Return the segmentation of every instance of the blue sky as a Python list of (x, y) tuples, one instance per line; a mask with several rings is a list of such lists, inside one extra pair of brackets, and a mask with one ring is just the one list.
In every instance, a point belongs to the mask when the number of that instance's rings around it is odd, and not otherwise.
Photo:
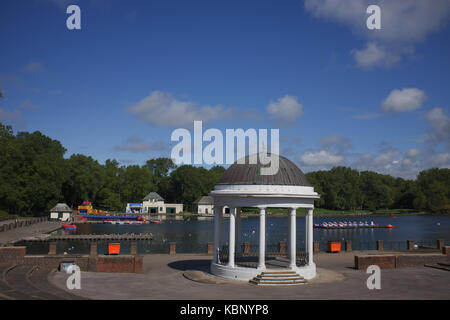
[[(327, 169), (339, 164), (413, 179), (420, 170), (432, 167), (450, 167), (450, 49), (449, 38), (450, 2), (445, 0), (370, 1), (366, 0), (338, 1), (329, 0), (263, 1), (147, 1), (92, 0), (78, 1), (55, 0), (1, 0), (0, 5), (0, 35), (2, 42), (0, 65), (0, 87), (5, 97), (0, 102), (0, 121), (12, 125), (15, 130), (39, 131), (61, 142), (67, 149), (67, 157), (75, 153), (89, 155), (101, 162), (113, 157), (123, 164), (140, 164), (153, 157), (170, 156), (170, 134), (178, 127), (192, 128), (193, 120), (204, 120), (204, 126), (224, 130), (228, 128), (279, 128), (281, 138), (281, 153), (295, 162), (305, 171)], [(369, 4), (380, 4), (382, 30), (369, 30), (364, 26), (368, 15), (365, 10)], [(76, 3), (81, 9), (81, 30), (67, 30), (66, 7)]]

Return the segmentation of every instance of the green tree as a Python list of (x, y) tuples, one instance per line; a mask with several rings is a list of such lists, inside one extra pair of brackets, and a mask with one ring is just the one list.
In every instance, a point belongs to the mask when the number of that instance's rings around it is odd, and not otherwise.
[(153, 181), (153, 177), (151, 171), (145, 167), (141, 167), (137, 165), (131, 165), (121, 170), (119, 175), (120, 181), (120, 191), (122, 206), (122, 211), (125, 207), (126, 203), (132, 203), (141, 202), (144, 197), (150, 192), (156, 190), (156, 186)]
[(73, 154), (67, 161), (66, 159), (68, 170), (68, 177), (63, 186), (63, 193), (67, 203), (72, 207), (76, 207), (86, 200), (92, 201), (93, 205), (98, 207), (97, 196), (103, 185), (103, 168), (98, 162), (91, 157), (89, 157), (79, 154)]
[(440, 213), (450, 213), (450, 169), (445, 168), (441, 169), (434, 168), (432, 169), (426, 170), (419, 173), (417, 180), (418, 187), (420, 190), (421, 195), (419, 199), (415, 201), (415, 205), (420, 206), (428, 211)]
[(119, 167), (119, 163), (115, 160), (107, 159), (103, 168), (103, 177), (102, 179), (103, 183), (98, 193), (97, 198), (97, 202), (101, 209), (105, 209), (109, 211), (119, 211), (123, 210), (123, 205), (121, 199), (121, 188), (120, 177), (121, 173), (124, 169)]

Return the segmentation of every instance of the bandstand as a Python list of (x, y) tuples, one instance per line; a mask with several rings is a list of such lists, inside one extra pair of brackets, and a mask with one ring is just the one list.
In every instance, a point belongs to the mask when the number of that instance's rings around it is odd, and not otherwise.
[[(303, 173), (296, 165), (286, 158), (279, 156), (279, 171), (273, 175), (260, 175), (261, 164), (249, 164), (248, 155), (244, 164), (235, 163), (227, 169), (221, 180), (210, 194), (214, 199), (214, 255), (211, 265), (211, 274), (229, 279), (247, 281), (265, 272), (282, 272), (288, 270), (296, 273), (305, 279), (315, 278), (316, 273), (316, 267), (313, 261), (313, 218), (314, 200), (320, 197), (314, 190)], [(288, 239), (286, 255), (284, 259), (280, 257), (275, 260), (269, 260), (266, 254), (266, 210), (272, 208), (281, 208), (289, 210), (288, 219)], [(246, 256), (241, 241), (241, 210), (245, 207), (259, 208), (259, 237), (257, 259)], [(304, 252), (297, 252), (297, 233), (296, 226), (297, 212), (299, 208), (305, 209), (305, 243)], [(229, 206), (229, 234), (223, 234), (223, 206)], [(225, 248), (224, 242), (228, 242), (227, 252)]]

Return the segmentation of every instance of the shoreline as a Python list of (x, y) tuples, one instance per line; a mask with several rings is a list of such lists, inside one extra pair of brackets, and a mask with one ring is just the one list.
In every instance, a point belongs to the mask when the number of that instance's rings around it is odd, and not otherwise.
[[(371, 217), (402, 216), (420, 215), (441, 216), (450, 216), (449, 214), (440, 214), (421, 212), (410, 212), (406, 213), (396, 212), (381, 212), (369, 213), (365, 212), (345, 213), (327, 213), (319, 212), (312, 215), (315, 217), (327, 217), (331, 218), (348, 217)], [(287, 214), (281, 213), (274, 213), (266, 215), (269, 217), (282, 218), (287, 216)], [(253, 218), (254, 217), (259, 217), (259, 214), (244, 214), (243, 217)], [(305, 215), (297, 213), (297, 217), (302, 217)]]

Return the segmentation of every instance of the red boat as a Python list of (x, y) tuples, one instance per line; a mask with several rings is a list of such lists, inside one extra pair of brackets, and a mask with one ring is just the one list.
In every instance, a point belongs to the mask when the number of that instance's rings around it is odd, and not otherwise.
[(65, 230), (76, 230), (77, 226), (74, 224), (64, 224), (63, 227)]

